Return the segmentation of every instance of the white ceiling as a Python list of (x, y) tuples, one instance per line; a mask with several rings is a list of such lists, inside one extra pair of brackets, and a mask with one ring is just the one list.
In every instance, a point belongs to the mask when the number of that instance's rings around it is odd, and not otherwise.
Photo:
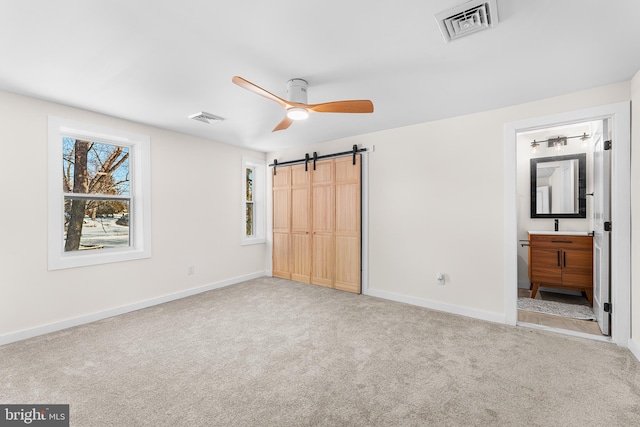
[[(319, 142), (517, 104), (630, 79), (640, 68), (640, 24), (640, 0), (498, 0), (499, 22), (497, 27), (445, 44), (433, 15), (465, 2), (461, 0), (396, 0), (392, 1), (346, 0), (303, 1), (299, 0), (180, 0), (94, 0), (0, 0), (0, 89), (49, 100), (216, 141), (266, 151), (313, 142)], [(239, 75), (284, 98), (288, 79), (296, 77), (309, 81), (308, 100), (310, 104), (347, 99), (372, 99), (376, 111), (372, 114), (314, 114), (306, 121), (294, 123), (287, 131), (270, 132), (284, 116), (284, 110), (275, 103), (231, 84), (233, 75)], [(210, 125), (188, 119), (188, 115), (204, 111), (227, 118), (222, 122)]]

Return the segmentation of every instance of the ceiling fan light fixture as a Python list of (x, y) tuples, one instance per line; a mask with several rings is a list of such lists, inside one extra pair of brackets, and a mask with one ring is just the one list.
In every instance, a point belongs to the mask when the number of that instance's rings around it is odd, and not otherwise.
[(324, 113), (373, 113), (374, 108), (373, 103), (369, 100), (347, 100), (319, 103), (321, 104), (307, 104), (307, 89), (308, 83), (302, 79), (291, 79), (287, 85), (287, 90), (288, 100), (281, 98), (253, 83), (239, 76), (233, 76), (232, 82), (240, 87), (277, 103), (286, 110), (286, 115), (272, 132), (280, 131), (288, 128), (294, 121), (307, 119), (311, 112)]
[(287, 109), (287, 117), (293, 120), (303, 120), (308, 118), (309, 114), (307, 110), (303, 108), (299, 107), (294, 107)]

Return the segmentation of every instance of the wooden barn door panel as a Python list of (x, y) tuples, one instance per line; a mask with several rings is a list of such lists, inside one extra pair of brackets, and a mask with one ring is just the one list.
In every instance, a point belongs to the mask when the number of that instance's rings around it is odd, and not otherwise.
[(334, 230), (334, 217), (335, 213), (334, 200), (334, 188), (331, 186), (322, 185), (324, 186), (314, 186), (313, 191), (312, 203), (313, 207), (312, 220), (312, 229), (314, 234), (333, 234)]
[(291, 189), (291, 172), (290, 168), (278, 168), (276, 175), (273, 175), (273, 228), (274, 232), (290, 233), (291, 213), (290, 197)]
[(334, 215), (335, 207), (334, 200), (335, 196), (334, 189), (334, 160), (326, 160), (317, 163), (312, 175), (312, 194), (311, 198), (312, 212), (312, 268), (311, 283), (324, 286), (332, 287), (334, 278)]
[(290, 237), (289, 233), (279, 233), (273, 232), (273, 263), (272, 272), (273, 276), (287, 279), (291, 279), (290, 264), (289, 253), (290, 255), (290, 247), (289, 243)]
[(309, 235), (294, 234), (291, 235), (291, 254), (292, 258), (291, 263), (291, 280), (306, 283), (311, 283), (311, 240)]
[(323, 234), (325, 235), (314, 234), (312, 242), (313, 242), (312, 253), (312, 268), (311, 283), (328, 287), (333, 287), (334, 267), (335, 260), (334, 253), (334, 236)]
[(351, 157), (336, 159), (335, 164), (336, 173), (335, 186), (335, 243), (335, 288), (352, 292), (360, 293), (361, 260), (360, 255), (361, 250), (360, 227), (360, 156), (357, 156), (355, 166)]
[(291, 172), (290, 167), (276, 169), (277, 173), (272, 177), (273, 181), (273, 242), (272, 265), (272, 272), (273, 276), (282, 278), (291, 279), (290, 255), (291, 251), (290, 239), (291, 235)]
[(304, 165), (291, 166), (292, 223), (291, 232), (291, 279), (299, 282), (310, 283), (311, 271), (311, 207), (310, 184), (310, 173), (306, 171)]
[(345, 236), (335, 236), (336, 245), (335, 272), (334, 288), (342, 290), (357, 293), (361, 293), (360, 284), (360, 276), (361, 272), (360, 263), (360, 239), (355, 237)]
[(290, 189), (273, 189), (273, 209), (274, 213), (273, 222), (273, 228), (274, 232), (279, 232), (290, 233)]

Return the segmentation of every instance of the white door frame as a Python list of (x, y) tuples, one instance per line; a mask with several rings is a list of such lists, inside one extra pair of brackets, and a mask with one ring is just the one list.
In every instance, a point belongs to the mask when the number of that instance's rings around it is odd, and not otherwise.
[(505, 205), (504, 240), (505, 262), (504, 266), (505, 300), (505, 323), (516, 326), (517, 319), (517, 187), (516, 134), (520, 132), (581, 122), (611, 118), (612, 124), (611, 184), (612, 190), (611, 205), (612, 239), (611, 254), (611, 296), (612, 312), (611, 341), (621, 346), (627, 347), (630, 339), (631, 303), (631, 282), (630, 278), (631, 254), (631, 244), (630, 133), (630, 102), (612, 104), (507, 123), (504, 127), (504, 173), (505, 177), (504, 192)]

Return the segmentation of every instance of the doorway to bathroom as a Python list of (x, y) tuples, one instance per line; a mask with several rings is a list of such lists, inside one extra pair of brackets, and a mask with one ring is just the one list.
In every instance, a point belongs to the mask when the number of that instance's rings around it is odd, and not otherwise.
[(609, 258), (609, 233), (603, 229), (602, 222), (610, 222), (610, 151), (604, 142), (611, 140), (609, 118), (518, 132), (516, 136), (518, 211), (518, 322), (603, 337), (610, 335), (610, 314), (603, 305), (610, 303)]
[(507, 323), (538, 328), (626, 345), (630, 335), (630, 231), (629, 102), (564, 113), (505, 124), (505, 278), (505, 299)]

